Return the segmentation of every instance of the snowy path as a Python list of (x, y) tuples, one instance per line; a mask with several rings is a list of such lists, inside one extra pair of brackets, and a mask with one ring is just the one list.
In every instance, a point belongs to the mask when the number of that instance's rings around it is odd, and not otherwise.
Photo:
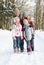
[[(2, 36), (2, 33), (0, 33), (0, 37), (1, 35), (0, 40), (2, 44), (0, 44), (1, 45), (0, 48), (0, 65), (44, 65), (44, 37), (43, 39), (44, 35), (42, 36), (41, 37), (36, 30), (35, 34), (35, 38), (34, 42), (35, 50), (32, 54), (28, 55), (26, 52), (22, 53), (16, 54), (13, 53), (13, 49), (11, 44), (7, 44), (6, 46), (6, 42), (11, 43), (13, 41), (9, 41), (13, 39), (9, 38), (11, 37), (10, 33), (10, 32), (7, 31), (7, 32), (4, 32)], [(6, 41), (3, 40), (5, 40), (3, 37), (5, 33), (7, 33), (7, 35), (5, 35), (6, 39)], [(8, 36), (10, 36), (10, 37), (6, 37)], [(5, 48), (2, 48), (3, 46)], [(1, 41), (2, 39), (3, 41)], [(9, 33), (10, 34), (8, 34), (8, 33)], [(1, 37), (2, 37), (2, 38), (1, 39)], [(7, 41), (7, 39), (8, 39), (8, 40)], [(3, 42), (5, 43), (2, 43)], [(2, 49), (2, 52), (1, 50)]]

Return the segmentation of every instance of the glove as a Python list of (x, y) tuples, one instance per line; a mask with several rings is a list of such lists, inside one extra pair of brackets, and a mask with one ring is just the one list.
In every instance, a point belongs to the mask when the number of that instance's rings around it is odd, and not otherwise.
[(34, 39), (34, 34), (32, 34), (32, 39)]

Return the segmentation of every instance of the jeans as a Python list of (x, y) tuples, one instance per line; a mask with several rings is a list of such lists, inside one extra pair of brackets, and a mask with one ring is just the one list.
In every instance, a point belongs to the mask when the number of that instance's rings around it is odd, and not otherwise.
[(29, 30), (29, 25), (25, 25), (24, 28), (25, 26), (25, 32), (26, 40), (30, 40), (31, 38), (31, 30)]
[(28, 40), (27, 43), (27, 52), (31, 51), (30, 50), (30, 40)]
[(29, 28), (26, 24), (25, 29), (26, 36), (28, 39), (29, 33), (28, 28)]
[(20, 46), (21, 37), (16, 37), (16, 40), (13, 40), (13, 48), (16, 49), (14, 48), (19, 48)]

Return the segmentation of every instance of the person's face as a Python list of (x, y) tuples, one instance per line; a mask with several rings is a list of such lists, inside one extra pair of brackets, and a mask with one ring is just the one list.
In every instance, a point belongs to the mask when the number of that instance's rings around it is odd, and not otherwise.
[(29, 22), (31, 18), (28, 16), (27, 19)]
[(16, 12), (16, 16), (19, 16), (20, 14), (19, 10), (17, 11)]
[(26, 13), (25, 12), (24, 17), (28, 17), (28, 14)]

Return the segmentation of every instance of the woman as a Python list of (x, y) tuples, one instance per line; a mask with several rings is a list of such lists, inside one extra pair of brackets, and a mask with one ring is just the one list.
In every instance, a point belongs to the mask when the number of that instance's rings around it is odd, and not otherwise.
[(23, 29), (24, 25), (23, 22), (24, 18), (27, 18), (28, 16), (27, 12), (24, 12), (20, 17), (20, 22), (22, 26), (23, 38), (21, 41), (21, 46), (20, 44), (21, 52), (25, 51), (24, 50), (24, 38), (25, 40), (24, 35), (24, 27)]

